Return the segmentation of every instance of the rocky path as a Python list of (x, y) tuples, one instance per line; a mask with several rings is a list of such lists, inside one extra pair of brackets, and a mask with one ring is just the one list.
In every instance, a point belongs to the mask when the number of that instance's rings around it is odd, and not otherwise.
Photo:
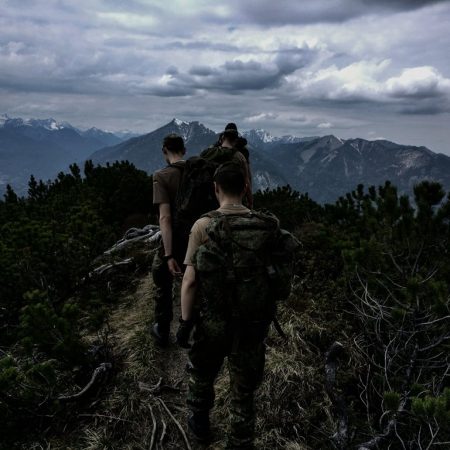
[(109, 317), (110, 341), (114, 353), (121, 362), (109, 393), (97, 409), (93, 428), (91, 424), (84, 429), (85, 448), (94, 449), (106, 448), (117, 449), (217, 449), (224, 448), (219, 440), (224, 435), (216, 429), (217, 441), (208, 446), (199, 446), (189, 434), (186, 425), (188, 414), (185, 404), (188, 376), (186, 372), (187, 352), (176, 345), (175, 336), (180, 310), (178, 300), (174, 305), (174, 318), (169, 347), (161, 349), (153, 341), (149, 332), (153, 311), (153, 285), (150, 274), (138, 280), (136, 291), (127, 296)]

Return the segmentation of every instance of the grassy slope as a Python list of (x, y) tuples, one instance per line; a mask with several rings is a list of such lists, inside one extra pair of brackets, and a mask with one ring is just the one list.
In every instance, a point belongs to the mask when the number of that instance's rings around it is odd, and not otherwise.
[[(335, 279), (326, 271), (331, 255), (327, 256), (327, 265), (311, 258), (320, 231), (315, 228), (303, 230), (304, 253), (289, 301), (279, 309), (279, 320), (289, 340), (285, 343), (272, 328), (267, 341), (266, 371), (263, 384), (257, 394), (257, 448), (303, 450), (332, 448), (329, 437), (335, 432), (331, 404), (324, 388), (324, 354), (334, 340), (341, 341), (353, 356), (341, 362), (340, 376), (343, 380), (342, 389), (346, 389), (345, 377), (359, 367), (358, 359), (344, 328), (339, 325), (343, 323), (341, 305), (342, 292), (336, 289)], [(153, 283), (149, 274), (129, 280), (137, 286), (123, 294), (111, 313), (106, 330), (116, 365), (115, 375), (104, 387), (100, 395), (71, 422), (70, 430), (61, 441), (51, 440), (48, 449), (149, 449), (153, 439), (157, 445), (153, 448), (178, 449), (185, 447), (182, 434), (164, 407), (164, 403), (185, 431), (188, 412), (185, 406), (187, 379), (185, 369), (187, 354), (173, 343), (165, 351), (155, 347), (147, 327), (152, 322), (153, 306)], [(226, 365), (216, 382), (216, 406), (211, 414), (215, 440), (208, 449), (223, 449), (228, 420), (229, 383)], [(178, 304), (174, 313), (175, 319), (179, 314)], [(176, 325), (176, 319), (172, 331), (172, 341)], [(199, 448), (191, 442), (192, 448)]]
[[(116, 360), (120, 361), (115, 378), (108, 385), (100, 400), (94, 403), (92, 410), (82, 414), (76, 427), (62, 442), (52, 441), (49, 447), (55, 449), (149, 449), (152, 439), (159, 444), (163, 434), (163, 449), (184, 449), (184, 441), (181, 433), (162, 405), (162, 400), (185, 431), (188, 412), (185, 406), (185, 397), (187, 386), (187, 377), (185, 370), (187, 355), (172, 342), (168, 349), (162, 350), (155, 346), (148, 332), (148, 325), (152, 320), (153, 301), (151, 277), (147, 275), (139, 280), (136, 291), (124, 298), (110, 316), (109, 325), (109, 340)], [(323, 360), (319, 349), (307, 343), (302, 336), (307, 328), (311, 334), (322, 333), (320, 326), (310, 321), (305, 313), (295, 312), (291, 305), (280, 310), (280, 321), (289, 339), (287, 344), (272, 330), (269, 337), (265, 378), (257, 396), (258, 419), (257, 424), (257, 447), (270, 449), (281, 448), (304, 450), (315, 448), (328, 448), (327, 440), (332, 432), (329, 400), (323, 390), (322, 368)], [(212, 417), (215, 440), (208, 449), (223, 449), (228, 419), (229, 381), (226, 366), (216, 382), (216, 404)], [(191, 442), (192, 448), (200, 448)]]

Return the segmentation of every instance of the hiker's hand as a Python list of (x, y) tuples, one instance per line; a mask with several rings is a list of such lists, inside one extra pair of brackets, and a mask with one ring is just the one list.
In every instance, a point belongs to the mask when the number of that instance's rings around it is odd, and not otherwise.
[(179, 346), (186, 349), (188, 349), (192, 346), (189, 344), (190, 335), (193, 328), (194, 324), (193, 320), (184, 320), (180, 317), (179, 321), (180, 323), (178, 330), (176, 334), (176, 341)]
[(180, 268), (177, 262), (174, 258), (172, 258), (167, 261), (167, 263), (169, 271), (173, 277), (181, 277), (182, 275), (181, 269)]

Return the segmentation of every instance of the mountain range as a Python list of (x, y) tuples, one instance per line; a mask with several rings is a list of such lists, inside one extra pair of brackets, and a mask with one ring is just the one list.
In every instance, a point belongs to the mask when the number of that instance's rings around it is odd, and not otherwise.
[[(261, 129), (245, 131), (241, 134), (247, 138), (250, 155), (254, 190), (270, 188), (288, 184), (299, 192), (308, 192), (311, 198), (321, 203), (332, 202), (361, 183), (367, 186), (384, 184), (387, 179), (398, 187), (401, 193), (411, 194), (414, 184), (424, 179), (431, 179), (441, 182), (446, 189), (450, 191), (450, 157), (434, 153), (425, 147), (398, 144), (385, 140), (341, 139), (332, 135), (304, 137), (290, 136), (276, 137)], [(164, 166), (161, 150), (162, 139), (169, 133), (176, 133), (183, 136), (189, 156), (197, 154), (217, 140), (219, 134), (196, 121), (186, 122), (176, 119), (149, 133), (138, 136), (106, 132), (95, 128), (83, 131), (63, 122), (59, 123), (52, 119), (42, 120), (11, 119), (0, 115), (0, 188), (10, 182), (17, 192), (24, 194), (31, 172), (38, 178), (48, 179), (56, 175), (58, 171), (66, 169), (70, 163), (91, 159), (98, 165), (125, 159), (150, 173)]]
[[(121, 143), (117, 145), (101, 149), (92, 155), (93, 163), (102, 164), (117, 160), (128, 160), (138, 167), (150, 173), (162, 167), (163, 163), (161, 151), (161, 146), (164, 136), (170, 133), (177, 133), (183, 137), (187, 151), (187, 157), (198, 154), (204, 149), (216, 142), (219, 135), (198, 122), (185, 122), (174, 118), (171, 122), (152, 132)], [(265, 189), (287, 184), (287, 180), (268, 155), (258, 147), (252, 147), (251, 163), (253, 172), (253, 179), (254, 189)]]
[[(250, 153), (254, 190), (270, 188), (288, 184), (299, 192), (308, 192), (311, 198), (322, 203), (335, 201), (339, 196), (354, 189), (360, 183), (367, 186), (380, 185), (389, 180), (398, 187), (401, 193), (411, 194), (413, 185), (424, 179), (431, 179), (441, 182), (446, 189), (450, 191), (450, 157), (434, 153), (425, 147), (402, 145), (385, 140), (370, 141), (358, 138), (344, 140), (332, 135), (320, 137), (316, 136), (299, 138), (294, 136), (274, 137), (264, 130), (251, 130), (243, 133), (247, 139)], [(161, 150), (162, 138), (169, 133), (178, 133), (184, 137), (189, 154), (196, 154), (217, 140), (218, 135), (198, 122), (183, 122), (175, 119), (164, 126), (150, 133), (95, 152), (92, 156), (93, 161), (100, 164), (117, 160), (128, 160), (150, 173), (162, 166)]]
[(400, 193), (411, 195), (415, 184), (426, 179), (438, 181), (448, 190), (450, 190), (450, 157), (442, 154), (437, 154), (424, 147), (401, 145), (385, 140), (370, 141), (358, 138), (345, 140), (329, 135), (305, 142), (274, 147), (271, 154), (279, 171), (284, 174), (291, 186), (302, 192), (308, 192), (313, 199), (320, 202), (332, 202), (339, 196), (354, 189), (360, 182), (366, 186), (375, 185), (382, 185), (387, 179), (396, 185)]
[(81, 163), (85, 160), (96, 150), (103, 147), (114, 145), (131, 136), (127, 135), (118, 135), (95, 128), (84, 130), (79, 129), (66, 122), (58, 122), (53, 119), (40, 120), (36, 119), (11, 118), (5, 115), (0, 115), (0, 193), (7, 183), (10, 183), (18, 193), (25, 193), (28, 180), (32, 173), (37, 179), (44, 179), (53, 178), (59, 171), (67, 169), (69, 165), (74, 162)]

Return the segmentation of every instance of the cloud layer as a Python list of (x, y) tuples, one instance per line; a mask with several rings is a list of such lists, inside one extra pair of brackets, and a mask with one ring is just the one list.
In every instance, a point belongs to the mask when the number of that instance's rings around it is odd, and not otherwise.
[(450, 62), (448, 58), (450, 1), (400, 0), (319, 0), (312, 2), (258, 0), (217, 2), (175, 0), (171, 2), (139, 0), (80, 0), (76, 3), (65, 0), (4, 0), (0, 5), (0, 79), (1, 111), (14, 115), (45, 117), (50, 115), (82, 125), (94, 125), (110, 129), (129, 128), (139, 131), (147, 131), (176, 116), (200, 121), (219, 130), (227, 120), (241, 121), (242, 126), (267, 127), (272, 133), (319, 134), (324, 131), (345, 137), (382, 135), (400, 142), (413, 139), (436, 150), (450, 153), (450, 139), (445, 132), (450, 113)]

